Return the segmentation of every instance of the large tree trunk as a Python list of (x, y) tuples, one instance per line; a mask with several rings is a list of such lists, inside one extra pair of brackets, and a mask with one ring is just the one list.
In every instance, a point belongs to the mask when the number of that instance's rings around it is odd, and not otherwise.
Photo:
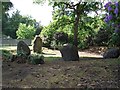
[(76, 14), (75, 18), (74, 27), (74, 41), (73, 43), (77, 48), (78, 44), (78, 31), (79, 21), (80, 17), (79, 19), (80, 15), (80, 14), (78, 10), (76, 10), (75, 14), (76, 12), (75, 16)]

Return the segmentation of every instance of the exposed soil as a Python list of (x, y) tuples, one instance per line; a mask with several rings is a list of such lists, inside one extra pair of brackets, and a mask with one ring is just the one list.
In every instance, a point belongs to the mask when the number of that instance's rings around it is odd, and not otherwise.
[(87, 59), (89, 60), (71, 61), (62, 61), (58, 60), (49, 62), (47, 61), (42, 65), (38, 65), (22, 64), (18, 64), (14, 62), (3, 62), (3, 67), (2, 65), (3, 73), (2, 72), (3, 80), (3, 87), (6, 88), (6, 87), (13, 88), (11, 87), (18, 88), (119, 88), (119, 80), (120, 78), (118, 77), (119, 73), (118, 71), (120, 67), (118, 67), (119, 60), (115, 59), (107, 60), (98, 59), (92, 60)]
[[(57, 60), (49, 61), (45, 61), (45, 64), (40, 65), (32, 65), (24, 63), (25, 64), (19, 64), (15, 62), (12, 62), (4, 61), (2, 65), (2, 79), (3, 77), (2, 84), (3, 88), (7, 88), (7, 87), (11, 88), (15, 87), (13, 88), (85, 88), (85, 89), (88, 88), (120, 88), (120, 74), (119, 76), (120, 68), (120, 59), (108, 59), (110, 60), (105, 59), (101, 59), (101, 54), (94, 51), (95, 52), (92, 51), (93, 49), (92, 50), (82, 51), (79, 52), (80, 57), (80, 61), (64, 61), (56, 59)], [(60, 52), (56, 50), (52, 50), (44, 48), (43, 51), (45, 57), (51, 56), (56, 57), (54, 56), (58, 57), (61, 56)]]

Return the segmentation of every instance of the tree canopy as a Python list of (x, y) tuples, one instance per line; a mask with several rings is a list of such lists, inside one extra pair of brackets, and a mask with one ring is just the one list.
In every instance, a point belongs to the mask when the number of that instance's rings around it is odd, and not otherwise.
[(11, 16), (10, 16), (8, 12), (12, 7), (13, 9), (13, 4), (10, 2), (2, 2), (2, 15), (3, 13), (2, 18), (2, 30), (3, 34), (4, 34), (11, 37), (11, 38), (16, 39), (17, 38), (16, 31), (18, 30), (20, 22), (21, 23), (28, 25), (27, 26), (31, 25), (32, 27), (36, 22), (36, 21), (34, 18), (33, 20), (31, 16), (23, 16), (19, 13), (21, 12), (17, 10), (13, 12)]
[[(86, 2), (82, 2), (82, 0), (81, 0), (77, 2), (68, 1), (64, 2), (66, 1), (62, 2), (59, 2), (48, 0), (50, 5), (52, 5), (52, 6), (54, 9), (55, 12), (57, 8), (58, 12), (60, 13), (58, 14), (54, 17), (52, 18), (54, 19), (65, 20), (63, 19), (65, 15), (70, 16), (72, 16), (71, 20), (67, 20), (67, 22), (64, 22), (68, 24), (73, 23), (73, 28), (74, 34), (73, 43), (76, 47), (78, 44), (78, 28), (80, 24), (79, 24), (81, 20), (82, 15), (83, 16), (86, 16), (89, 12), (94, 11), (97, 13), (97, 10), (100, 10), (102, 4), (99, 2), (88, 2), (90, 3)], [(40, 3), (41, 3), (41, 0), (36, 0), (33, 2)], [(64, 25), (63, 22), (62, 24)]]

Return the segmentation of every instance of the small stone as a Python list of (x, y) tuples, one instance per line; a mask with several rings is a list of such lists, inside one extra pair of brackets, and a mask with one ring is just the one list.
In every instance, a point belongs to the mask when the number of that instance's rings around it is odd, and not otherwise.
[(59, 81), (55, 81), (55, 84), (59, 84)]
[(31, 69), (33, 69), (32, 66)]
[(65, 75), (61, 75), (62, 79), (64, 76)]
[(20, 81), (23, 81), (21, 78)]
[(87, 83), (87, 80), (83, 81), (86, 83)]
[(95, 86), (95, 84), (91, 84), (91, 86)]
[(78, 88), (79, 87), (83, 84), (77, 84)]
[(39, 77), (39, 74), (37, 74), (36, 77)]
[(37, 64), (40, 66), (41, 66), (41, 64)]
[(69, 67), (65, 70), (70, 70), (72, 68), (70, 67)]
[(11, 71), (12, 71), (12, 68), (8, 69)]
[(65, 81), (68, 82), (67, 78)]
[(9, 63), (8, 66), (11, 66)]
[(66, 71), (63, 75), (67, 75)]
[(41, 75), (41, 77), (44, 77), (44, 75)]
[(72, 78), (72, 80), (75, 80), (75, 78)]
[(71, 77), (71, 75), (69, 74), (66, 76)]
[(56, 76), (54, 73), (53, 76)]

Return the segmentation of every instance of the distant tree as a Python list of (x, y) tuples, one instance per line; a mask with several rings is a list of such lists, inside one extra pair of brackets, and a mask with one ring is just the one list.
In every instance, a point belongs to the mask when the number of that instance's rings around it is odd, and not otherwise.
[(7, 30), (8, 25), (9, 17), (8, 11), (12, 8), (13, 8), (13, 4), (10, 2), (1, 2), (2, 6), (2, 31), (5, 35)]
[(11, 37), (15, 39), (17, 38), (16, 32), (18, 29), (20, 23), (26, 24), (27, 26), (32, 25), (30, 26), (35, 25), (33, 24), (37, 21), (34, 19), (33, 19), (29, 16), (24, 16), (20, 15), (20, 11), (16, 10), (17, 11), (13, 12), (11, 17), (8, 17), (8, 20), (6, 26), (3, 27), (3, 33), (6, 35)]

